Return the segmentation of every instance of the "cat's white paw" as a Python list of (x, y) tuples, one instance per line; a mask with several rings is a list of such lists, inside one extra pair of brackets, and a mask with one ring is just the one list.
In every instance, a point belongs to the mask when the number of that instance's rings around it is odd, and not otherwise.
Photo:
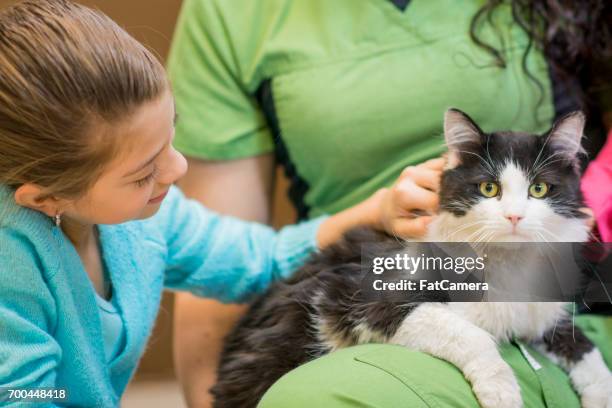
[(487, 408), (519, 408), (523, 407), (523, 403), (521, 395), (520, 387), (511, 368), (504, 363), (502, 367), (501, 363), (495, 370), (485, 370), (472, 381), (472, 389), (482, 407)]
[(612, 376), (605, 381), (600, 382), (587, 386), (583, 391), (581, 397), (581, 403), (583, 408), (612, 408)]

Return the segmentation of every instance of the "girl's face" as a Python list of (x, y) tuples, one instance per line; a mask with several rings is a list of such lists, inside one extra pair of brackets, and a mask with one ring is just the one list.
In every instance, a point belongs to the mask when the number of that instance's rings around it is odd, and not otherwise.
[(102, 175), (85, 196), (75, 201), (68, 202), (62, 210), (62, 215), (82, 224), (117, 224), (131, 220), (148, 218), (157, 212), (170, 186), (186, 173), (187, 165), (185, 158), (171, 146), (174, 136), (175, 111), (173, 98), (169, 90), (159, 98), (140, 107), (134, 115), (120, 124), (107, 130), (114, 133), (119, 145), (117, 157), (107, 165)]

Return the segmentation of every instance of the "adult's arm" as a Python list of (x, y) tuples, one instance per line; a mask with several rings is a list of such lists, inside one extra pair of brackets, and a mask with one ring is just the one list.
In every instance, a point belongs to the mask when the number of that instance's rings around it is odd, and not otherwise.
[[(199, 298), (187, 293), (176, 294), (174, 322), (174, 358), (176, 371), (183, 388), (185, 397), (190, 407), (211, 407), (212, 399), (207, 390), (214, 384), (216, 377), (216, 370), (223, 344), (223, 339), (246, 310), (246, 305), (233, 305), (223, 304), (215, 300)], [(243, 219), (265, 223), (270, 222), (271, 206), (271, 195), (274, 184), (274, 158), (271, 153), (250, 158), (227, 161), (209, 161), (189, 158), (189, 172), (178, 184), (187, 196), (196, 199), (209, 208), (220, 213), (237, 216)]]

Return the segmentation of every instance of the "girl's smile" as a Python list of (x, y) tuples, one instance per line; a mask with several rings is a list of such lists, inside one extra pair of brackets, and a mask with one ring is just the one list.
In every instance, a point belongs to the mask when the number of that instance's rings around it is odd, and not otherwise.
[(148, 203), (151, 204), (155, 204), (160, 202), (164, 199), (168, 192), (168, 190), (165, 191), (165, 192), (151, 199)]

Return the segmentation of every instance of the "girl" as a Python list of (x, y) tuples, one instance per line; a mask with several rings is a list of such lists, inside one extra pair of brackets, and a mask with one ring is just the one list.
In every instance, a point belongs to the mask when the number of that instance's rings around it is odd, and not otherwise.
[[(352, 225), (397, 226), (403, 221), (392, 190), (382, 190), (360, 204), (328, 218), (322, 217), (275, 232), (266, 227), (215, 215), (193, 201), (186, 200), (172, 184), (186, 172), (186, 161), (172, 146), (176, 114), (171, 93), (162, 65), (142, 46), (103, 14), (65, 0), (23, 2), (0, 13), (0, 283), (0, 385), (15, 390), (49, 387), (56, 390), (49, 401), (77, 406), (116, 407), (142, 353), (158, 310), (163, 287), (182, 290), (227, 301), (241, 301), (266, 288), (272, 280), (288, 276), (314, 249), (330, 244)], [(11, 402), (20, 402), (23, 391), (9, 397)]]

